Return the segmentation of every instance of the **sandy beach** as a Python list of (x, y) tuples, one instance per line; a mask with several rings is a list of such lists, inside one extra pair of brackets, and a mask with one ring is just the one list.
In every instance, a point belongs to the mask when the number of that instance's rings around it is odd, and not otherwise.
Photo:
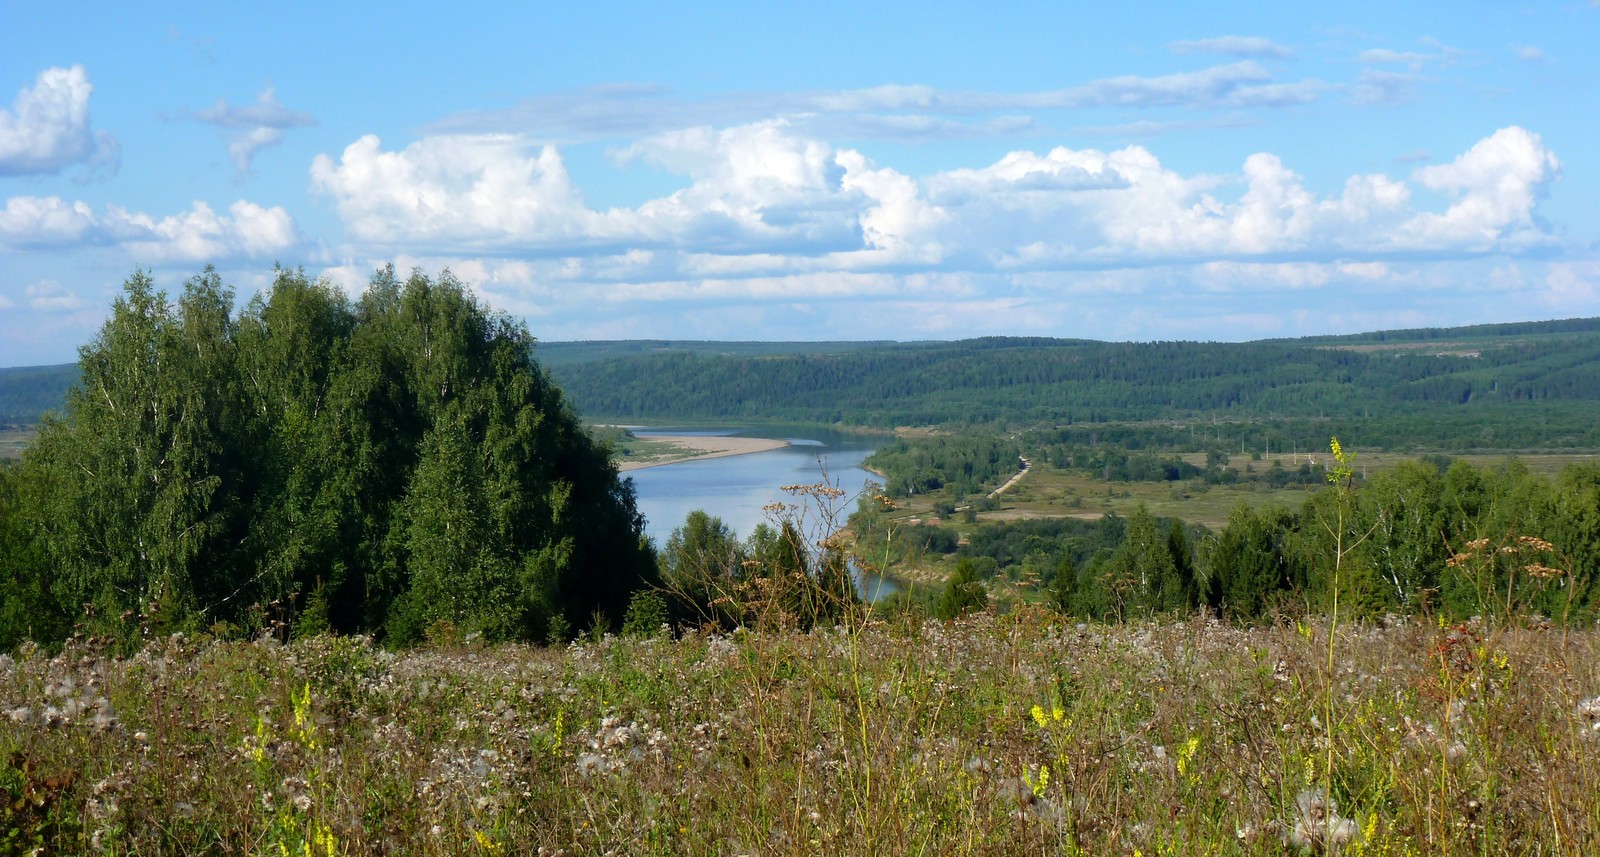
[(676, 436), (652, 435), (647, 438), (653, 442), (664, 442), (672, 445), (676, 450), (666, 456), (656, 455), (645, 458), (623, 460), (619, 462), (619, 471), (628, 471), (688, 461), (700, 460), (761, 452), (788, 446), (788, 440), (724, 436)]

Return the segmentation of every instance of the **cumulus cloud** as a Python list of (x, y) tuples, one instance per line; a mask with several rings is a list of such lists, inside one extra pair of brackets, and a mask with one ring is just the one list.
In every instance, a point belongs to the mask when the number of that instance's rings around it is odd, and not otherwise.
[(929, 248), (911, 248), (898, 231), (938, 220), (938, 213), (924, 203), (912, 179), (878, 167), (852, 150), (839, 151), (821, 140), (792, 134), (786, 123), (780, 120), (725, 129), (689, 128), (644, 138), (616, 155), (623, 162), (640, 160), (692, 179), (689, 187), (633, 208), (591, 209), (575, 187), (556, 148), (505, 135), (428, 137), (399, 151), (385, 151), (378, 137), (366, 136), (347, 147), (338, 160), (319, 155), (311, 169), (314, 189), (332, 198), (351, 238), (383, 246), (418, 246), (600, 253), (621, 248), (678, 248), (694, 252), (745, 255), (747, 264), (765, 265), (762, 254), (847, 252), (904, 254)]
[[(1295, 170), (1272, 153), (1253, 153), (1233, 175), (1183, 175), (1145, 148), (1017, 150), (984, 167), (947, 170), (916, 178), (776, 120), (728, 128), (691, 128), (648, 137), (617, 153), (622, 162), (639, 160), (688, 179), (687, 187), (633, 207), (599, 210), (588, 207), (555, 148), (501, 135), (426, 138), (398, 151), (385, 150), (375, 136), (353, 142), (338, 159), (319, 157), (312, 168), (314, 186), (332, 199), (355, 248), (420, 248), (432, 254), (486, 253), (520, 259), (521, 272), (546, 282), (678, 284), (671, 293), (706, 295), (707, 282), (911, 272), (999, 275), (1214, 263), (1303, 266), (1277, 269), (1274, 282), (1307, 287), (1337, 280), (1379, 282), (1390, 278), (1389, 261), (1422, 254), (1459, 258), (1533, 251), (1553, 241), (1534, 210), (1560, 165), (1536, 135), (1516, 126), (1496, 131), (1450, 163), (1419, 168), (1407, 180), (1378, 173), (1350, 176), (1336, 194), (1314, 194)], [(1415, 189), (1446, 197), (1444, 210), (1417, 206)], [(71, 233), (74, 212), (64, 211), (60, 230)]]
[(1445, 213), (1421, 212), (1405, 225), (1403, 239), (1422, 247), (1478, 250), (1522, 248), (1547, 243), (1551, 238), (1534, 219), (1534, 206), (1561, 168), (1556, 155), (1543, 147), (1540, 136), (1514, 125), (1493, 133), (1450, 163), (1419, 168), (1413, 178), (1424, 187), (1450, 195), (1453, 201)]
[(15, 175), (55, 173), (70, 165), (84, 163), (114, 171), (119, 157), (119, 148), (114, 136), (91, 128), (89, 102), (93, 88), (82, 65), (69, 68), (51, 68), (39, 73), (32, 88), (24, 88), (19, 92), (10, 109), (0, 109), (0, 175)]
[(1180, 54), (1203, 53), (1218, 53), (1244, 57), (1271, 59), (1290, 59), (1295, 55), (1292, 49), (1262, 37), (1240, 36), (1235, 35), (1203, 39), (1179, 41), (1168, 44), (1169, 51)]
[(87, 203), (52, 197), (10, 197), (0, 215), (0, 247), (13, 250), (63, 249), (78, 246), (118, 246), (141, 262), (196, 261), (208, 262), (237, 258), (262, 258), (288, 250), (297, 243), (295, 224), (289, 214), (281, 207), (266, 208), (244, 200), (233, 203), (226, 214), (219, 214), (204, 202), (195, 201), (188, 211), (159, 218), (113, 205), (98, 213)]
[(513, 135), (454, 135), (425, 138), (399, 151), (384, 151), (380, 138), (368, 134), (348, 146), (337, 161), (326, 155), (316, 156), (311, 167), (312, 188), (330, 197), (351, 238), (380, 245), (417, 244), (453, 244), (488, 247), (513, 243), (528, 247), (559, 242), (577, 245), (604, 241), (614, 229), (601, 214), (588, 210), (554, 146), (532, 147)]
[(193, 119), (230, 131), (229, 144), (230, 158), (238, 174), (242, 176), (251, 173), (254, 155), (260, 150), (280, 143), (284, 130), (318, 124), (310, 114), (289, 109), (278, 101), (274, 88), (269, 85), (260, 92), (254, 104), (236, 107), (231, 105), (224, 99), (219, 99), (212, 107), (194, 112)]

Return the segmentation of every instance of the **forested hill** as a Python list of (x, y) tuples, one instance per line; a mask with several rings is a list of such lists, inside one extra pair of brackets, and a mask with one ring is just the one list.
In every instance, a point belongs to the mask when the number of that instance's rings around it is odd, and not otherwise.
[(61, 408), (67, 389), (80, 377), (77, 364), (0, 368), (0, 425), (35, 423), (45, 411)]
[[(650, 340), (540, 343), (535, 354), (587, 418), (620, 421), (735, 420), (822, 421), (881, 426), (1000, 422), (1026, 424), (1186, 418), (1201, 414), (1237, 418), (1424, 415), (1456, 423), (1471, 422), (1498, 404), (1539, 403), (1533, 417), (1564, 424), (1551, 434), (1600, 422), (1600, 318), (1395, 331), (1240, 343), (1112, 343), (1087, 340), (993, 337), (950, 342), (705, 342)], [(68, 365), (0, 370), (0, 422), (28, 423), (59, 403), (78, 370)]]
[(646, 357), (683, 353), (706, 356), (749, 357), (829, 354), (873, 348), (904, 347), (904, 344), (888, 341), (832, 341), (802, 342), (643, 340), (548, 341), (539, 345), (537, 355), (542, 366), (551, 367), (630, 357)]
[(712, 355), (685, 348), (642, 355), (553, 365), (557, 380), (587, 417), (622, 420), (799, 420), (887, 426), (962, 423), (1092, 422), (1179, 418), (1201, 414), (1239, 417), (1402, 414), (1541, 401), (1562, 414), (1600, 412), (1600, 318), (1242, 343), (1115, 343), (1037, 338), (983, 338), (953, 342), (875, 345), (826, 354)]

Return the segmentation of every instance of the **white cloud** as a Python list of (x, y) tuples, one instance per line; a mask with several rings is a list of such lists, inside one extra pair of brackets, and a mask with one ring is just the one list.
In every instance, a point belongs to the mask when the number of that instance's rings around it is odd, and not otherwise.
[(1168, 48), (1175, 53), (1183, 54), (1198, 53), (1219, 53), (1245, 57), (1273, 59), (1290, 59), (1295, 55), (1292, 49), (1265, 38), (1244, 36), (1225, 36), (1220, 37), (1192, 40), (1179, 41), (1168, 44)]
[(1351, 90), (1351, 102), (1364, 106), (1399, 106), (1414, 102), (1416, 86), (1421, 79), (1418, 75), (1364, 68)]
[(1532, 62), (1537, 63), (1546, 61), (1546, 57), (1544, 53), (1539, 47), (1532, 45), (1513, 45), (1512, 48), (1519, 60), (1526, 62)]
[(385, 152), (378, 137), (368, 134), (346, 148), (337, 162), (326, 155), (316, 156), (310, 169), (314, 189), (331, 197), (351, 238), (384, 246), (407, 244), (456, 244), (487, 247), (515, 243), (527, 248), (543, 244), (583, 244), (602, 240), (617, 229), (585, 206), (554, 146), (546, 146), (531, 154), (524, 140), (506, 135), (428, 137), (397, 152)]
[(194, 113), (193, 117), (198, 121), (232, 131), (229, 140), (230, 158), (238, 174), (242, 176), (251, 172), (254, 157), (257, 152), (280, 142), (284, 130), (315, 125), (317, 120), (309, 114), (288, 109), (278, 101), (274, 87), (269, 85), (259, 93), (255, 104), (241, 107), (232, 106), (224, 99), (220, 99), (211, 107)]
[(1111, 106), (1165, 106), (1228, 103), (1242, 88), (1271, 81), (1271, 75), (1254, 61), (1244, 61), (1227, 65), (1211, 67), (1197, 72), (1185, 72), (1155, 77), (1125, 76), (1104, 79), (1073, 89), (1061, 92), (1057, 97), (1057, 106), (1068, 107)]
[(1558, 158), (1542, 146), (1540, 136), (1514, 125), (1497, 131), (1448, 164), (1424, 167), (1414, 171), (1414, 179), (1426, 188), (1451, 194), (1453, 201), (1444, 214), (1421, 212), (1406, 225), (1403, 238), (1420, 247), (1483, 250), (1495, 248), (1510, 249), (1548, 243), (1550, 237), (1534, 221), (1533, 208), (1561, 167)]
[(159, 218), (112, 205), (100, 213), (82, 201), (67, 202), (58, 197), (10, 197), (0, 215), (0, 247), (21, 250), (116, 244), (142, 264), (175, 261), (213, 261), (236, 258), (264, 258), (290, 249), (298, 242), (292, 217), (281, 207), (266, 208), (247, 201), (233, 202), (226, 215), (216, 213), (208, 204), (196, 200), (187, 212)]
[[(1011, 152), (988, 166), (939, 172), (919, 179), (800, 132), (781, 120), (722, 129), (692, 128), (645, 138), (617, 154), (620, 161), (642, 160), (688, 179), (688, 187), (630, 208), (596, 210), (587, 206), (555, 149), (504, 136), (426, 138), (400, 151), (385, 151), (375, 136), (358, 139), (338, 160), (319, 156), (312, 169), (315, 187), (332, 198), (356, 253), (374, 255), (402, 247), (430, 254), (493, 253), (518, 260), (521, 275), (547, 283), (684, 284), (700, 295), (708, 282), (885, 272), (1012, 274), (1203, 263), (1314, 264), (1324, 268), (1281, 268), (1278, 280), (1310, 286), (1335, 280), (1381, 282), (1390, 276), (1387, 260), (1422, 253), (1458, 258), (1533, 250), (1553, 240), (1534, 217), (1535, 205), (1560, 165), (1533, 134), (1515, 126), (1494, 133), (1450, 164), (1417, 168), (1410, 182), (1376, 173), (1351, 176), (1336, 195), (1317, 195), (1281, 158), (1266, 152), (1250, 155), (1235, 175), (1182, 175), (1142, 147)], [(1412, 185), (1450, 197), (1443, 212), (1416, 207)]]
[(1590, 315), (1600, 310), (1600, 262), (1589, 261), (1578, 263), (1555, 263), (1550, 265), (1546, 273), (1545, 282), (1546, 289), (1540, 300), (1556, 311), (1569, 316)]
[(228, 215), (218, 214), (205, 202), (195, 201), (189, 211), (157, 220), (145, 214), (129, 214), (113, 208), (113, 215), (145, 233), (124, 243), (125, 249), (137, 258), (160, 262), (173, 261), (210, 261), (235, 258), (265, 258), (292, 248), (296, 240), (293, 218), (281, 207), (266, 208), (242, 199), (229, 206)]
[(1419, 71), (1428, 62), (1438, 58), (1434, 56), (1413, 52), (1403, 52), (1386, 49), (1368, 49), (1357, 56), (1357, 61), (1366, 64), (1394, 64), (1405, 65), (1413, 71)]
[(0, 211), (0, 245), (16, 249), (26, 249), (65, 246), (86, 243), (98, 243), (98, 221), (91, 207), (83, 202), (66, 202), (58, 197), (42, 197), (20, 196), (7, 199), (5, 208)]
[(691, 128), (649, 137), (618, 153), (619, 161), (642, 160), (691, 179), (690, 187), (632, 208), (590, 209), (572, 182), (557, 149), (505, 135), (432, 137), (397, 151), (384, 151), (377, 137), (367, 136), (348, 146), (338, 161), (324, 155), (316, 158), (311, 169), (314, 188), (331, 197), (351, 239), (380, 246), (502, 248), (531, 252), (606, 253), (616, 249), (681, 248), (689, 251), (748, 256), (779, 252), (806, 256), (834, 251), (875, 254), (878, 259), (936, 252), (936, 248), (910, 246), (903, 233), (939, 221), (939, 213), (920, 198), (915, 181), (893, 171), (880, 169), (851, 149), (840, 151), (817, 139), (794, 135), (782, 120), (723, 129)]
[(1348, 276), (1366, 280), (1386, 280), (1392, 278), (1393, 273), (1389, 265), (1379, 262), (1343, 262), (1338, 265), (1339, 271)]
[(20, 90), (10, 110), (0, 109), (0, 175), (55, 173), (70, 165), (85, 162), (114, 170), (119, 150), (114, 136), (92, 130), (89, 113), (89, 101), (93, 88), (83, 67), (76, 65), (69, 68), (50, 68), (38, 74), (33, 87)]
[[(794, 129), (835, 138), (952, 139), (982, 135), (1033, 133), (1043, 124), (1035, 113), (1093, 107), (1231, 109), (1294, 107), (1315, 100), (1328, 85), (1316, 80), (1281, 82), (1259, 64), (1249, 60), (1158, 76), (1122, 75), (1057, 89), (1016, 92), (947, 90), (929, 86), (893, 84), (846, 90), (725, 95), (702, 98), (677, 97), (665, 87), (651, 84), (615, 84), (529, 97), (509, 109), (465, 112), (443, 119), (427, 129), (434, 136), (508, 134), (542, 142), (637, 138), (702, 126), (740, 126), (780, 116)], [(1261, 53), (1250, 53), (1248, 42), (1239, 42), (1232, 54), (1275, 57), (1272, 49), (1260, 44)]]
[(70, 312), (82, 308), (83, 302), (77, 295), (64, 289), (60, 284), (52, 280), (42, 280), (26, 286), (25, 292), (30, 308), (38, 312)]

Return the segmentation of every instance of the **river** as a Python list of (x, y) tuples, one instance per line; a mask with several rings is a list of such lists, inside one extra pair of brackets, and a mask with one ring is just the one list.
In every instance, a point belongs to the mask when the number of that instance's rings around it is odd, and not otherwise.
[[(844, 525), (867, 481), (882, 482), (860, 465), (870, 453), (893, 439), (883, 435), (865, 435), (811, 427), (773, 426), (758, 428), (694, 429), (659, 427), (633, 430), (637, 436), (674, 435), (741, 436), (786, 439), (790, 446), (765, 452), (676, 463), (627, 472), (634, 482), (638, 506), (646, 519), (646, 532), (662, 547), (674, 529), (681, 525), (689, 513), (698, 508), (723, 521), (743, 539), (760, 523), (772, 521), (765, 507), (775, 503), (801, 503), (805, 498), (781, 491), (781, 485), (828, 483), (846, 492), (844, 497), (834, 502), (838, 525)], [(857, 584), (872, 601), (895, 590), (893, 581), (870, 577)], [(813, 526), (819, 517), (814, 503), (803, 520)]]

